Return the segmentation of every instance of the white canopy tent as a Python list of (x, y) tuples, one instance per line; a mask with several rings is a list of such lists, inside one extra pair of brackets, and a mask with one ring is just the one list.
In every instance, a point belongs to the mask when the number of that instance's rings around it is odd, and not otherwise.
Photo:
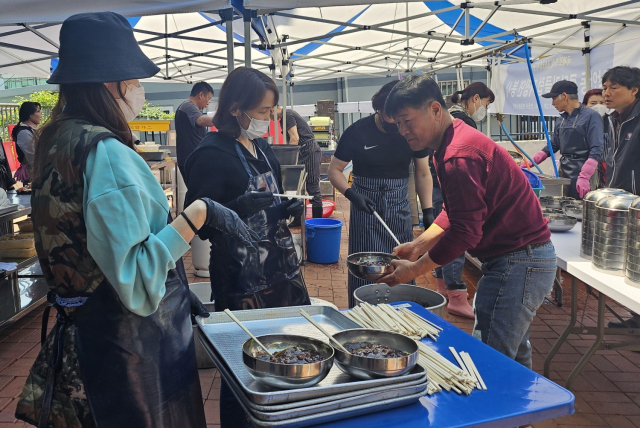
[[(328, 7), (309, 7), (287, 10), (299, 5), (308, 6), (312, 1), (300, 0), (244, 0), (244, 8), (256, 8), (263, 25), (277, 35), (279, 40), (270, 40), (275, 48), (286, 49), (284, 56), (290, 58), (296, 70), (295, 77), (302, 80), (333, 76), (393, 74), (415, 70), (432, 71), (461, 64), (487, 66), (486, 57), (497, 49), (505, 52), (507, 61), (523, 61), (519, 43), (528, 38), (534, 58), (552, 55), (563, 50), (580, 50), (640, 37), (640, 2), (612, 0), (561, 0), (547, 5), (545, 1), (533, 0), (477, 1), (454, 4), (448, 1), (430, 1), (395, 3), (369, 2), (363, 5), (356, 1), (330, 1)], [(585, 30), (591, 37), (590, 45), (585, 45)], [(332, 4), (351, 4), (343, 7)]]
[[(134, 3), (118, 0), (109, 4), (109, 9), (129, 16), (143, 50), (163, 69), (155, 79), (180, 81), (221, 80), (236, 63), (244, 63), (293, 81), (352, 76), (388, 76), (409, 71), (433, 72), (448, 67), (465, 65), (486, 66), (488, 56), (500, 50), (503, 63), (523, 61), (521, 43), (528, 40), (534, 59), (569, 51), (589, 53), (591, 49), (640, 37), (640, 1), (633, 0), (515, 0), (452, 2), (444, 0), (435, 0), (389, 3), (382, 0), (325, 0), (319, 8), (310, 0), (256, 0), (170, 1), (142, 0)], [(45, 3), (35, 0), (26, 0), (18, 5), (12, 0), (0, 0), (0, 64), (0, 73), (24, 76), (47, 77), (56, 54), (60, 21), (73, 13), (104, 9), (96, 1), (77, 3), (70, 0), (55, 0)]]

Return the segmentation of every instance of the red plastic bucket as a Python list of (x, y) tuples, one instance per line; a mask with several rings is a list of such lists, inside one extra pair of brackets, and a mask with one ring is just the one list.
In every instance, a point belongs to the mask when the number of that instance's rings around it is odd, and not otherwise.
[[(323, 198), (322, 202), (323, 206), (323, 218), (328, 218), (332, 215), (335, 208), (336, 204), (334, 201), (328, 200), (324, 200)], [(311, 220), (312, 216), (312, 208), (310, 203), (307, 203), (306, 208), (306, 218)]]

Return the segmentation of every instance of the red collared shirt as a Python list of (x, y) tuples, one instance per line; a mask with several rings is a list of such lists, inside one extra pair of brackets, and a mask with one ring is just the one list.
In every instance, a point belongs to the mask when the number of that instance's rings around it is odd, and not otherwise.
[(445, 208), (434, 222), (446, 231), (441, 239), (429, 252), (431, 259), (439, 265), (447, 264), (466, 251), (477, 257), (492, 257), (513, 251), (526, 245), (541, 243), (550, 239), (550, 232), (547, 225), (548, 221), (543, 217), (539, 201), (525, 175), (506, 150), (477, 130), (456, 119), (446, 132), (443, 143), (434, 156), (434, 160), (443, 195)]

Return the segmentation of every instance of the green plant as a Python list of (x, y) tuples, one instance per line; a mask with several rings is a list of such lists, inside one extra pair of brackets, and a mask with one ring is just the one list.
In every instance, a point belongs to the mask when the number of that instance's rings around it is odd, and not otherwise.
[(12, 101), (20, 104), (27, 101), (36, 102), (40, 103), (43, 110), (47, 109), (48, 110), (52, 109), (58, 101), (59, 96), (58, 92), (47, 90), (43, 90), (37, 92), (31, 93), (28, 98), (18, 96)]
[(136, 118), (140, 119), (170, 120), (175, 118), (175, 114), (170, 114), (166, 113), (159, 107), (152, 104), (147, 101), (145, 101), (144, 105), (140, 113)]

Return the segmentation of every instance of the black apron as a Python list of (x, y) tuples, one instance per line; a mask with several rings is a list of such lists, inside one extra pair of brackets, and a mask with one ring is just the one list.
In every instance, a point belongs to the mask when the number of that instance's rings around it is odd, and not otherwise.
[[(577, 191), (576, 186), (577, 180), (583, 166), (589, 157), (590, 150), (587, 144), (585, 136), (580, 130), (576, 129), (577, 122), (581, 112), (580, 110), (575, 118), (571, 127), (567, 128), (563, 127), (566, 118), (563, 118), (559, 130), (561, 159), (560, 157), (560, 176), (572, 180), (566, 192), (566, 196), (581, 200)], [(591, 179), (591, 189), (595, 189), (598, 182), (597, 171)]]
[[(307, 305), (311, 302), (301, 273), (292, 235), (284, 218), (280, 198), (276, 197), (272, 206), (256, 214), (243, 219), (249, 228), (259, 235), (258, 253), (249, 253), (243, 245), (227, 235), (217, 234), (212, 240), (210, 267), (210, 275), (212, 287), (212, 298), (217, 312), (225, 309), (240, 310)], [(236, 151), (249, 177), (247, 192), (263, 189), (278, 194), (278, 185), (271, 166), (267, 158), (257, 145), (254, 145), (256, 152), (260, 152), (269, 166), (270, 172), (261, 174), (251, 168), (237, 142)]]
[[(354, 176), (351, 188), (357, 193), (367, 196), (375, 203), (377, 211), (401, 243), (405, 243), (414, 241), (408, 190), (408, 178), (396, 179), (373, 178)], [(349, 254), (364, 252), (379, 252), (390, 253), (397, 244), (378, 220), (373, 215), (357, 210), (352, 203), (350, 211), (349, 240)], [(353, 294), (357, 288), (373, 283), (349, 274), (348, 278), (349, 308), (354, 307), (356, 303)], [(413, 280), (408, 284), (416, 284)]]
[[(62, 308), (54, 304), (59, 313), (54, 330), (57, 334), (53, 345), (61, 357), (62, 336), (68, 328), (76, 328), (76, 347), (81, 374), (93, 418), (98, 428), (128, 428), (181, 427), (206, 428), (206, 424), (196, 360), (188, 288), (175, 270), (170, 270), (165, 284), (166, 292), (157, 311), (146, 318), (136, 315), (123, 306), (113, 287), (106, 280), (71, 317), (65, 316)], [(45, 412), (47, 400), (45, 392), (42, 411)], [(52, 378), (50, 372), (47, 379)]]

